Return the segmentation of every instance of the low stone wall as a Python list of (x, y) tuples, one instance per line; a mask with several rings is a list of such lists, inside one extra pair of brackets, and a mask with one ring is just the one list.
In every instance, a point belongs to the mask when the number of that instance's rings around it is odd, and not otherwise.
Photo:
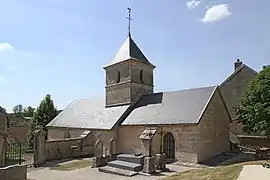
[(26, 180), (27, 178), (27, 166), (25, 165), (11, 165), (13, 166), (9, 166), (2, 168), (0, 168), (0, 179), (3, 180)]
[(255, 148), (260, 147), (266, 147), (270, 148), (270, 138), (268, 138), (264, 136), (253, 136), (243, 135), (239, 135), (237, 136), (239, 140), (241, 145), (243, 146)]
[(46, 160), (50, 160), (61, 159), (78, 157), (83, 156), (87, 156), (91, 154), (93, 154), (93, 146), (84, 142), (87, 139), (81, 138), (71, 138), (67, 139), (63, 139), (53, 140), (49, 140), (45, 142), (45, 146)]

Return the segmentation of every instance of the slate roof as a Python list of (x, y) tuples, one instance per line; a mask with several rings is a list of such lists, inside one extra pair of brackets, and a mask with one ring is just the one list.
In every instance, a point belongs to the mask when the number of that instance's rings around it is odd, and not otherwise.
[(129, 35), (120, 48), (116, 54), (113, 60), (108, 64), (105, 66), (107, 67), (112, 65), (118, 63), (131, 59), (138, 61), (151, 66), (156, 67), (152, 64), (151, 64), (145, 56), (140, 49), (136, 44), (131, 37), (131, 35)]
[(70, 127), (75, 128), (96, 129), (111, 129), (118, 120), (126, 110), (129, 106), (124, 106), (105, 108), (105, 102), (104, 98), (100, 98), (96, 97), (97, 98), (85, 99), (77, 100), (72, 103), (53, 119), (47, 126), (52, 127)]
[(217, 87), (218, 86), (213, 86), (209, 87), (204, 87), (200, 88), (183, 90), (179, 91), (167, 92), (156, 93), (149, 95), (144, 95), (137, 103), (135, 108), (125, 120), (121, 125), (130, 125), (151, 124), (155, 125), (162, 124), (171, 124), (194, 123), (199, 123), (200, 118), (204, 111)]
[(237, 68), (231, 75), (222, 82), (220, 86), (222, 87), (224, 85), (229, 81), (236, 75), (240, 72), (242, 72), (240, 71), (244, 68), (246, 68), (253, 73), (254, 73), (254, 75), (258, 74), (258, 72), (257, 72), (245, 64), (243, 64)]

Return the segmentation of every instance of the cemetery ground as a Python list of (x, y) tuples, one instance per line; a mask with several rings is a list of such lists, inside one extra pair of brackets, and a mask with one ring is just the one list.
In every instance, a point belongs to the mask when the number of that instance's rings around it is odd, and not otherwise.
[[(99, 172), (97, 168), (91, 168), (90, 163), (91, 159), (88, 158), (71, 160), (67, 161), (56, 161), (47, 163), (44, 167), (33, 169), (29, 169), (28, 174), (28, 180), (43, 180), (47, 179), (56, 180), (68, 180), (75, 179), (79, 180), (94, 179), (101, 179), (120, 180), (124, 179), (137, 180), (145, 179), (154, 180), (158, 179), (165, 180), (207, 180), (211, 179), (226, 180), (237, 180), (238, 177), (244, 166), (247, 167), (251, 167), (245, 165), (257, 165), (261, 166), (264, 160), (256, 160), (252, 158), (252, 155), (248, 154), (241, 154), (236, 157), (227, 160), (217, 165), (205, 167), (190, 167), (182, 166), (176, 163), (168, 164), (166, 165), (169, 170), (157, 175), (147, 176), (142, 175), (138, 175), (131, 177), (127, 177), (123, 176), (115, 175)], [(252, 173), (257, 177), (258, 177), (258, 173)], [(270, 171), (269, 169), (266, 170)]]

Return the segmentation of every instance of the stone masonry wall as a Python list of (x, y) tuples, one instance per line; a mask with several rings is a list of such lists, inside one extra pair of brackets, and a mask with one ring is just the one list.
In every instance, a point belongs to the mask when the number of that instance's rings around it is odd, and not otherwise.
[[(49, 127), (48, 130), (48, 140), (46, 143), (46, 147), (50, 153), (52, 158), (49, 159), (53, 159), (55, 156), (56, 158), (57, 150), (58, 148), (62, 148), (60, 150), (61, 153), (63, 150), (63, 155), (66, 156), (71, 154), (71, 150), (70, 147), (75, 145), (76, 146), (80, 145), (81, 141), (80, 135), (85, 131), (88, 129), (84, 129), (62, 128), (55, 128)], [(110, 151), (112, 137), (113, 139), (114, 137), (115, 149), (114, 151), (117, 151), (116, 145), (117, 137), (117, 131), (113, 130), (90, 130), (91, 132), (91, 138), (86, 139), (84, 140), (85, 146), (89, 147), (88, 151), (87, 149), (86, 149), (89, 153), (94, 153), (95, 143), (99, 140), (102, 142), (103, 146), (103, 152), (105, 153)], [(71, 135), (71, 137), (69, 138), (64, 138), (64, 134), (69, 131)]]
[[(135, 61), (131, 60), (120, 63), (116, 64), (106, 68), (106, 105), (110, 105), (125, 104), (130, 103), (136, 100), (143, 94), (153, 93), (153, 68), (142, 63)], [(120, 82), (117, 82), (118, 71), (120, 74)], [(140, 78), (140, 70), (142, 73), (142, 82)]]
[[(233, 108), (238, 104), (239, 104), (240, 100), (244, 93), (246, 88), (251, 80), (255, 77), (255, 76), (254, 72), (250, 71), (249, 69), (244, 67), (245, 68), (242, 68), (240, 72), (239, 72), (232, 78), (227, 82), (224, 85), (220, 86), (220, 90), (225, 102), (227, 106), (233, 121), (236, 118), (235, 113)], [(242, 130), (241, 129), (241, 124), (238, 124), (234, 122), (230, 124), (230, 131), (235, 134), (244, 134)]]
[(10, 165), (12, 166), (3, 167), (5, 168), (0, 168), (0, 179), (3, 180), (26, 180), (27, 178), (27, 165)]
[(0, 112), (0, 165), (1, 167), (4, 163), (5, 147), (7, 129), (7, 118), (4, 114)]
[(224, 104), (222, 101), (220, 94), (217, 90), (213, 96), (212, 100), (206, 109), (204, 114), (200, 122), (199, 121), (200, 139), (200, 145), (198, 153), (198, 162), (201, 162), (221, 153), (229, 150), (229, 125), (230, 117), (229, 117)]
[[(45, 146), (46, 160), (64, 159), (67, 158), (83, 156), (87, 156), (91, 154), (93, 154), (93, 148), (92, 144), (87, 144), (86, 142), (84, 147), (83, 145), (84, 141), (88, 141), (81, 138), (72, 138), (68, 139), (50, 140), (46, 141)], [(77, 147), (77, 149), (72, 149), (72, 147)]]
[[(160, 134), (161, 130), (165, 133), (170, 132), (172, 133), (175, 139), (175, 157), (177, 160), (191, 162), (197, 162), (197, 154), (196, 152), (198, 147), (199, 141), (199, 133), (198, 129), (196, 125), (165, 125), (159, 127), (156, 133), (153, 138), (152, 143), (152, 154), (160, 153), (160, 150), (163, 151), (161, 147), (162, 147), (163, 141)], [(139, 137), (145, 128), (145, 126), (121, 126), (119, 130), (119, 149), (120, 153), (138, 153), (147, 154), (147, 147), (145, 147), (142, 141)]]

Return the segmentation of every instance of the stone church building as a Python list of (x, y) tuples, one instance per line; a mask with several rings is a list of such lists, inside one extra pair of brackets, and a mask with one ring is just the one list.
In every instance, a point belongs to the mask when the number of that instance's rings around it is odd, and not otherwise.
[[(221, 153), (229, 150), (229, 136), (230, 128), (235, 129), (231, 120), (234, 115), (231, 108), (239, 101), (239, 97), (243, 91), (243, 87), (257, 73), (253, 70), (238, 60), (235, 64), (236, 67), (234, 73), (230, 76), (219, 86), (204, 87), (168, 92), (154, 92), (153, 72), (155, 67), (145, 56), (133, 40), (130, 33), (112, 61), (104, 67), (106, 74), (106, 90), (105, 97), (97, 97), (89, 99), (82, 99), (74, 101), (68, 106), (54, 119), (47, 125), (48, 131), (48, 139), (58, 139), (73, 138), (81, 136), (86, 131), (90, 131), (93, 137), (93, 141), (89, 143), (95, 144), (98, 141), (102, 141), (103, 145), (104, 151), (108, 150), (114, 153), (121, 153), (151, 155), (158, 153), (165, 153), (167, 159), (185, 161), (196, 163), (201, 162)], [(113, 141), (114, 145), (113, 151), (110, 145)], [(240, 80), (242, 84), (236, 83)], [(151, 143), (146, 143), (149, 139)]]

